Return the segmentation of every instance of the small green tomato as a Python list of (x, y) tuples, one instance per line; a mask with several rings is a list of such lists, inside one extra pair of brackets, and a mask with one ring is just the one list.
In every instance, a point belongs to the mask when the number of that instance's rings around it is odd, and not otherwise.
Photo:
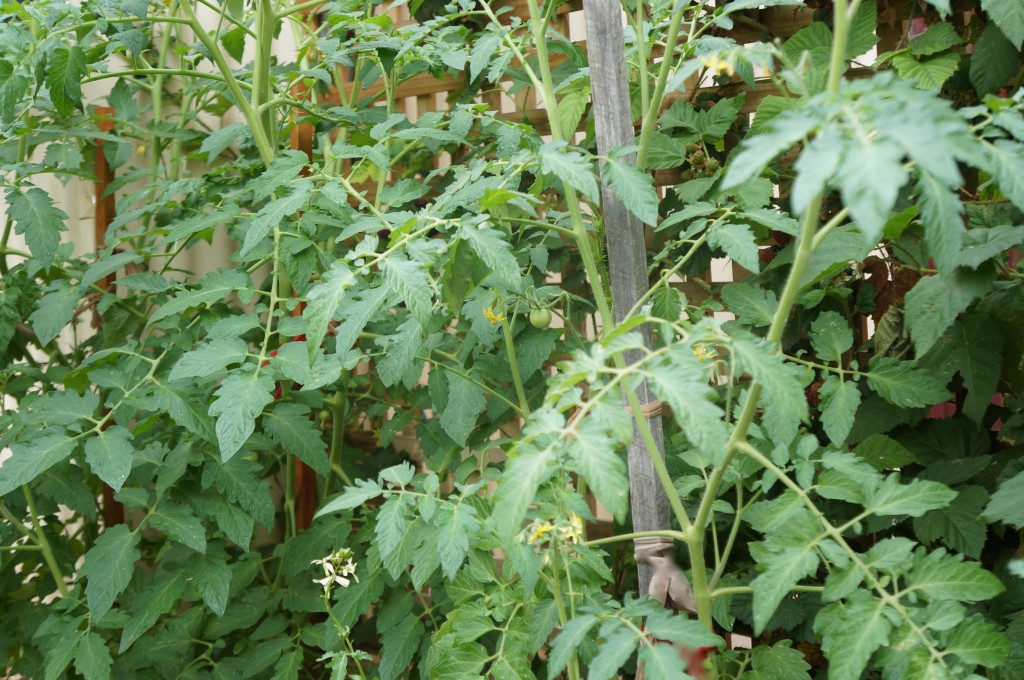
[(548, 309), (536, 309), (531, 311), (529, 316), (530, 322), (535, 328), (541, 329), (545, 329), (550, 326), (552, 319), (552, 312)]

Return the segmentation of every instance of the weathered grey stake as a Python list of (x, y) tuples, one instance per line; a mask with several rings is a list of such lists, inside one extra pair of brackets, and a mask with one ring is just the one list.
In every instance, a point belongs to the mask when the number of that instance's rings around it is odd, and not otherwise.
[[(634, 135), (627, 76), (620, 0), (583, 0), (598, 152), (604, 156), (612, 147), (633, 145)], [(647, 262), (643, 222), (629, 211), (609, 187), (601, 191), (607, 245), (608, 265), (615, 320), (619, 322), (648, 289)], [(670, 506), (639, 433), (634, 427), (634, 435), (628, 451), (631, 504), (634, 531), (649, 531), (670, 528)], [(664, 453), (662, 422), (659, 414), (648, 420), (662, 457)], [(640, 593), (648, 592), (653, 570), (649, 564), (638, 564)], [(637, 395), (642, 405), (656, 400), (645, 380), (637, 389)], [(643, 332), (648, 347), (652, 344), (651, 329), (644, 325)], [(625, 357), (629, 364), (639, 359), (640, 351), (635, 351)], [(636, 157), (621, 159), (629, 162)]]

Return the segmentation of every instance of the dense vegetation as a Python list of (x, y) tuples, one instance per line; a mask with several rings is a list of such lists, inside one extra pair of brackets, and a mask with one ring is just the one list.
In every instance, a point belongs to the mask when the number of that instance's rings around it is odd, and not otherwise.
[[(1023, 448), (1024, 326), (1024, 129), (1021, 52), (1024, 14), (1015, 0), (895, 2), (816, 0), (814, 21), (782, 40), (739, 45), (727, 31), (756, 24), (758, 6), (802, 5), (797, 0), (627, 3), (627, 55), (638, 145), (596, 157), (586, 53), (552, 28), (558, 4), (527, 0), (522, 18), (479, 0), (413, 5), (420, 23), (396, 26), (375, 0), (285, 3), (274, 0), (86, 0), (78, 5), (39, 0), (0, 7), (0, 119), (7, 208), (0, 253), (1, 445), (12, 452), (0, 468), (0, 640), (9, 673), (29, 678), (461, 678), (611, 678), (644, 663), (647, 677), (839, 678), (1016, 678), (1024, 676)], [(696, 616), (688, 619), (636, 594), (624, 448), (639, 428), (670, 499), (675, 523), (655, 535), (674, 541), (694, 588)], [(599, 192), (605, 184), (650, 228), (650, 290), (624, 320), (612, 319)], [(97, 252), (78, 257), (61, 237), (72, 219), (38, 183), (42, 175), (93, 181), (98, 143), (113, 173), (118, 212)], [(447, 112), (398, 113), (397, 86), (424, 73), (460, 78)], [(665, 464), (636, 401), (621, 405), (643, 375), (665, 406)], [(188, 272), (182, 254), (225, 235), (234, 243), (230, 265), (210, 272)], [(503, 118), (487, 105), (496, 90), (539, 92), (547, 114)], [(776, 86), (749, 121), (743, 93), (726, 95), (716, 86), (754, 81), (755, 70)], [(879, 23), (901, 30), (903, 19), (922, 30), (871, 60)], [(729, 257), (751, 276), (723, 286), (703, 279), (713, 257)], [(596, 536), (588, 492), (605, 505), (617, 523)], [(716, 648), (706, 667), (683, 660), (675, 646)], [(724, 650), (723, 631), (751, 633), (755, 650)], [(290, 148), (290, 130), (312, 125), (312, 154)], [(706, 296), (687, 300), (675, 275), (703, 286)], [(667, 192), (655, 189), (653, 172), (674, 178)], [(83, 89), (103, 85), (106, 97), (83, 99)]]

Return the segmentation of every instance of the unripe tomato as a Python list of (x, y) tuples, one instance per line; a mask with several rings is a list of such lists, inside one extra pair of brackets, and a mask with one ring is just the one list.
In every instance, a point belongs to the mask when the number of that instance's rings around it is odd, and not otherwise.
[(545, 329), (550, 326), (552, 319), (552, 312), (548, 309), (536, 309), (531, 311), (529, 316), (530, 322), (535, 328), (541, 329)]
[(327, 409), (321, 409), (317, 415), (317, 420), (323, 422), (329, 420), (331, 416), (331, 412)]

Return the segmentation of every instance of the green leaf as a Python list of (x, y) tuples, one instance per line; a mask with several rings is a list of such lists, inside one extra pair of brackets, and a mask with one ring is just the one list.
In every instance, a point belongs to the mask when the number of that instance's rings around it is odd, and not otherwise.
[(728, 284), (723, 287), (721, 293), (722, 299), (730, 311), (745, 323), (755, 327), (767, 326), (771, 324), (778, 304), (775, 292), (749, 284), (745, 282)]
[(488, 32), (477, 39), (473, 46), (469, 60), (469, 80), (474, 81), (477, 77), (487, 66), (496, 50), (497, 50), (502, 41), (502, 37), (500, 33), (496, 32)]
[(1011, 200), (1013, 204), (1024, 211), (1024, 155), (1022, 151), (1024, 145), (1005, 140), (997, 140), (993, 143), (984, 143), (983, 147), (991, 164), (991, 170), (996, 179), (1003, 194)]
[(651, 136), (651, 140), (645, 170), (659, 170), (677, 168), (687, 162), (686, 142), (683, 138), (672, 137), (655, 131)]
[(94, 620), (98, 621), (109, 611), (116, 598), (127, 586), (131, 579), (135, 562), (141, 557), (137, 547), (140, 537), (140, 533), (131, 531), (127, 525), (121, 524), (107, 528), (101, 533), (85, 556), (79, 575), (87, 578), (86, 593), (89, 608)]
[(335, 261), (324, 275), (324, 281), (311, 289), (307, 295), (307, 305), (302, 317), (307, 321), (306, 340), (310, 364), (312, 364), (329, 326), (337, 311), (344, 293), (355, 281), (355, 276), (343, 263)]
[(548, 680), (554, 680), (567, 665), (571, 657), (585, 640), (588, 634), (598, 621), (593, 615), (586, 614), (569, 620), (561, 629), (551, 646), (548, 664)]
[(222, 462), (226, 462), (234, 456), (254, 431), (256, 418), (261, 414), (264, 407), (273, 401), (274, 381), (265, 374), (252, 374), (236, 369), (225, 378), (221, 386), (215, 393), (217, 397), (212, 403), (209, 409), (209, 415), (216, 417), (216, 431)]
[(982, 0), (981, 5), (985, 12), (1015, 47), (1020, 48), (1024, 40), (1024, 6), (1013, 0)]
[(949, 187), (927, 172), (922, 172), (916, 185), (925, 233), (925, 245), (941, 272), (948, 272), (952, 270), (959, 256), (964, 233), (962, 214), (963, 206), (953, 187)]
[(571, 186), (595, 203), (600, 202), (600, 193), (597, 182), (592, 171), (591, 163), (579, 152), (572, 150), (567, 150), (566, 142), (556, 141), (542, 145), (538, 153), (542, 172), (549, 174)]
[(511, 247), (505, 236), (496, 230), (489, 228), (480, 228), (466, 224), (459, 229), (459, 236), (468, 243), (484, 263), (491, 271), (498, 282), (510, 291), (518, 291), (520, 287), (521, 273)]
[(401, 542), (410, 523), (405, 514), (405, 504), (400, 496), (390, 499), (382, 505), (377, 513), (377, 520), (375, 529), (381, 556), (387, 558)]
[(440, 423), (445, 432), (460, 446), (465, 446), (470, 435), (475, 427), (478, 415), (487, 404), (483, 389), (476, 384), (456, 374), (448, 374), (448, 402), (441, 413)]
[(866, 53), (877, 44), (879, 40), (876, 34), (878, 22), (876, 2), (869, 0), (861, 4), (850, 26), (850, 33), (846, 53), (847, 60), (852, 60)]
[(75, 440), (64, 433), (53, 432), (30, 441), (10, 445), (12, 455), (0, 464), (0, 497), (4, 496), (20, 486), (31, 482), (50, 468), (68, 458), (75, 449)]
[(7, 193), (8, 213), (14, 223), (15, 233), (24, 236), (29, 249), (33, 255), (44, 267), (48, 267), (54, 260), (60, 241), (60, 232), (67, 231), (66, 222), (68, 215), (53, 205), (53, 201), (48, 193), (37, 187), (29, 185), (28, 191), (12, 190)]
[(456, 645), (450, 636), (445, 636), (431, 646), (427, 661), (427, 676), (433, 680), (464, 680), (468, 678), (484, 677), (481, 672), (484, 665), (490, 657), (486, 648), (475, 642), (463, 643)]
[(779, 443), (789, 443), (796, 435), (799, 423), (808, 418), (808, 407), (800, 377), (801, 371), (796, 366), (786, 363), (774, 349), (761, 340), (746, 334), (735, 334), (731, 346), (740, 370), (751, 374), (756, 381), (762, 385), (763, 393), (761, 399), (765, 415), (764, 424), (773, 440)]
[(142, 260), (142, 256), (133, 251), (127, 251), (100, 258), (88, 268), (81, 278), (80, 287), (87, 289), (93, 284), (105, 277), (131, 264), (139, 264)]
[[(423, 340), (423, 329), (417, 321), (410, 316), (398, 328), (398, 332), (390, 337), (391, 342), (387, 345), (384, 354), (377, 362), (378, 376), (385, 387), (392, 387), (404, 378), (416, 363), (416, 358)], [(415, 378), (419, 377), (418, 370)]]
[(576, 81), (583, 84), (577, 85), (565, 93), (558, 101), (557, 106), (562, 139), (571, 139), (578, 129), (590, 101), (590, 86), (584, 81)]
[(844, 354), (851, 349), (853, 342), (853, 334), (846, 319), (836, 312), (827, 311), (819, 314), (811, 326), (811, 342), (815, 352), (820, 359), (831, 362), (840, 363)]
[(394, 206), (399, 206), (405, 203), (416, 200), (424, 195), (429, 190), (429, 186), (417, 180), (405, 178), (392, 185), (385, 186), (382, 190), (380, 200), (383, 205)]
[(221, 338), (199, 345), (196, 349), (186, 353), (181, 357), (171, 370), (168, 379), (173, 381), (193, 377), (204, 378), (224, 370), (232, 365), (242, 363), (248, 355), (248, 345), (239, 338)]
[(208, 460), (204, 466), (202, 477), (202, 485), (205, 490), (215, 484), (228, 499), (237, 504), (257, 521), (267, 528), (272, 528), (274, 523), (274, 506), (270, 494), (270, 484), (256, 475), (262, 470), (261, 464), (241, 458), (236, 458), (225, 464), (214, 460)]
[(50, 99), (59, 115), (67, 118), (75, 109), (81, 109), (82, 101), (81, 81), (88, 72), (85, 52), (76, 45), (69, 48), (59, 47), (54, 50), (46, 69), (45, 81), (50, 94)]
[(686, 673), (688, 666), (681, 657), (679, 649), (674, 646), (665, 644), (657, 644), (653, 646), (645, 646), (640, 650), (639, 659), (644, 665), (645, 677), (651, 680), (677, 680), (684, 677), (690, 677)]
[(720, 249), (742, 267), (751, 272), (757, 272), (760, 267), (757, 242), (751, 230), (747, 225), (731, 223), (724, 223), (710, 230), (708, 234), (708, 242), (710, 246)]
[(512, 542), (521, 529), (526, 510), (533, 501), (540, 485), (554, 474), (555, 470), (551, 463), (555, 456), (552, 447), (539, 450), (527, 450), (511, 458), (499, 482), (494, 497), (494, 508), (492, 515), (499, 537), (508, 542)]
[(284, 150), (281, 155), (274, 159), (263, 173), (257, 178), (248, 182), (246, 188), (252, 191), (254, 201), (261, 201), (269, 197), (277, 190), (287, 185), (287, 183), (296, 178), (309, 161), (305, 152), (297, 150)]
[(1005, 635), (996, 631), (993, 625), (986, 622), (983, 615), (977, 614), (957, 625), (946, 637), (944, 653), (955, 654), (969, 664), (978, 664), (990, 668), (1000, 665), (1010, 651), (1010, 643)]
[(907, 578), (908, 584), (905, 592), (919, 591), (929, 598), (935, 600), (957, 600), (963, 602), (975, 602), (990, 599), (1004, 591), (1005, 587), (999, 579), (975, 562), (964, 561), (963, 556), (949, 554), (942, 547), (929, 552), (921, 547), (915, 552), (913, 568)]
[(41, 346), (45, 346), (58, 336), (72, 319), (81, 300), (81, 293), (79, 287), (63, 285), (58, 289), (48, 293), (39, 300), (37, 309), (32, 313), (29, 319), (38, 341)]
[(200, 211), (182, 220), (175, 221), (170, 225), (164, 237), (165, 242), (173, 242), (190, 237), (200, 232), (231, 223), (240, 213), (239, 207), (235, 204), (231, 203), (210, 211), (209, 213)]
[(988, 498), (988, 494), (982, 487), (970, 486), (961, 489), (954, 502), (944, 508), (933, 510), (914, 520), (913, 525), (915, 533), (921, 542), (929, 544), (939, 541), (956, 551), (975, 559), (979, 559), (987, 537), (987, 528), (981, 520), (982, 511)]
[(923, 356), (953, 323), (959, 314), (965, 311), (971, 303), (990, 289), (994, 281), (994, 268), (987, 267), (977, 270), (958, 268), (951, 272), (922, 278), (906, 296), (906, 322), (911, 334), (918, 356)]
[(1008, 84), (1020, 67), (1020, 55), (1018, 50), (995, 24), (989, 23), (981, 32), (974, 44), (974, 50), (971, 55), (969, 75), (970, 81), (979, 97), (989, 94)]
[(883, 434), (874, 434), (864, 440), (854, 449), (854, 453), (877, 470), (896, 469), (917, 462), (916, 456), (898, 442)]
[(186, 585), (186, 571), (180, 570), (169, 574), (160, 572), (152, 579), (148, 580), (139, 597), (135, 598), (131, 606), (131, 615), (123, 630), (118, 652), (120, 654), (124, 652), (148, 630), (152, 627), (159, 617), (170, 611), (176, 604)]
[(940, 52), (961, 44), (962, 40), (952, 25), (946, 22), (937, 22), (930, 25), (925, 32), (912, 38), (909, 43), (911, 53), (916, 56), (926, 56)]
[(618, 677), (618, 671), (629, 659), (636, 649), (638, 642), (637, 638), (632, 629), (625, 626), (621, 626), (605, 637), (606, 633), (603, 626), (601, 633), (602, 638), (598, 645), (598, 654), (591, 660), (589, 669), (588, 680), (611, 680)]
[(233, 122), (218, 130), (214, 130), (204, 138), (199, 151), (207, 154), (206, 163), (211, 165), (222, 152), (233, 144), (238, 143), (249, 133), (247, 124), (239, 122)]
[(915, 369), (912, 362), (902, 362), (890, 357), (873, 357), (867, 379), (870, 387), (891, 404), (905, 408), (913, 408), (927, 406), (945, 401), (950, 397), (945, 387), (938, 383), (932, 375), (926, 371)]
[(276, 405), (261, 421), (265, 432), (287, 452), (295, 455), (318, 474), (322, 476), (327, 476), (329, 469), (327, 446), (320, 433), (309, 416), (309, 408), (303, 405), (292, 403), (282, 403)]
[(203, 525), (187, 508), (172, 501), (163, 501), (148, 517), (147, 521), (155, 529), (162, 532), (170, 538), (200, 553), (204, 553), (206, 549), (206, 534)]
[(190, 561), (190, 583), (200, 595), (212, 612), (219, 616), (224, 615), (230, 591), (231, 569), (227, 564), (225, 552), (218, 546), (216, 550), (212, 547), (201, 558)]
[(101, 636), (95, 632), (89, 631), (79, 643), (75, 660), (75, 669), (83, 676), (84, 680), (108, 680), (112, 677), (111, 673), (112, 659), (110, 652)]
[(113, 426), (100, 431), (97, 435), (86, 440), (85, 447), (86, 461), (94, 473), (114, 490), (118, 492), (131, 472), (134, 450), (131, 433), (122, 426)]
[(956, 492), (941, 483), (920, 479), (916, 479), (905, 485), (899, 483), (898, 475), (890, 475), (884, 479), (882, 483), (870, 496), (866, 504), (866, 511), (885, 516), (902, 515), (917, 517), (930, 510), (947, 506), (956, 496)]
[(381, 485), (367, 480), (356, 480), (354, 487), (346, 487), (344, 492), (327, 503), (316, 513), (316, 518), (331, 513), (355, 508), (362, 505), (367, 501), (380, 496), (383, 490)]
[(783, 537), (773, 535), (760, 544), (753, 544), (763, 549), (753, 553), (763, 571), (750, 583), (753, 590), (753, 612), (755, 633), (760, 634), (771, 619), (781, 601), (800, 580), (815, 573), (819, 564), (819, 557), (814, 543), (798, 535)]
[(242, 245), (238, 252), (239, 257), (244, 260), (249, 254), (270, 232), (273, 228), (280, 225), (304, 207), (309, 200), (312, 188), (309, 182), (305, 181), (296, 186), (292, 193), (272, 201), (259, 210), (249, 221), (244, 240)]
[(815, 618), (814, 630), (821, 635), (822, 647), (829, 661), (829, 680), (859, 680), (871, 656), (879, 647), (888, 644), (892, 626), (886, 615), (886, 607), (883, 601), (875, 598), (866, 591), (855, 591), (845, 602), (835, 602), (822, 609)]
[(746, 137), (740, 146), (739, 150), (730, 157), (727, 172), (722, 184), (723, 189), (733, 188), (760, 174), (771, 160), (804, 139), (817, 125), (817, 120), (812, 116), (803, 114), (799, 109), (792, 109), (782, 113), (771, 120), (765, 133)]
[(298, 680), (303, 669), (304, 659), (304, 650), (302, 646), (296, 645), (290, 650), (281, 655), (274, 667), (273, 677), (277, 680)]
[(570, 444), (568, 450), (576, 464), (576, 468), (584, 477), (592, 489), (594, 494), (606, 507), (619, 522), (624, 521), (629, 506), (628, 499), (629, 480), (627, 474), (625, 461), (617, 451), (616, 442), (606, 435), (604, 424), (591, 419), (584, 419), (577, 427), (574, 440)]
[(184, 291), (165, 303), (153, 313), (149, 320), (150, 324), (172, 315), (180, 315), (188, 309), (207, 305), (221, 301), (234, 292), (250, 288), (252, 284), (248, 275), (244, 271), (223, 269), (208, 275), (200, 281), (197, 289)]
[(410, 614), (395, 626), (387, 630), (382, 636), (381, 662), (378, 670), (381, 680), (395, 680), (403, 675), (419, 648), (424, 631), (423, 625), (416, 614)]
[(960, 55), (952, 51), (947, 51), (918, 59), (908, 53), (899, 53), (893, 57), (892, 63), (901, 78), (914, 81), (917, 88), (932, 90), (938, 90), (956, 72), (960, 62)]
[(843, 445), (853, 426), (856, 413), (861, 401), (861, 395), (856, 383), (845, 380), (834, 374), (828, 376), (820, 388), (821, 406), (821, 420), (826, 433), (835, 445)]
[(429, 327), (432, 314), (431, 282), (423, 265), (402, 255), (395, 254), (385, 259), (382, 263), (386, 281), (389, 289), (397, 293), (405, 302), (414, 318), (424, 327)]
[(861, 141), (862, 143), (851, 143), (846, 146), (837, 179), (844, 205), (848, 207), (856, 226), (863, 236), (865, 245), (873, 246), (881, 240), (884, 228), (894, 205), (900, 189), (907, 182), (908, 176), (903, 166), (903, 151), (897, 146), (888, 142)]
[(711, 453), (723, 451), (727, 436), (722, 409), (713, 402), (716, 396), (714, 389), (710, 386), (705, 369), (700, 364), (700, 359), (683, 345), (677, 345), (670, 350), (666, 359), (652, 365), (649, 374), (652, 389), (659, 398), (671, 407), (673, 415), (688, 439), (703, 451)]
[(1019, 529), (1024, 527), (1024, 505), (1021, 501), (1024, 496), (1024, 471), (1011, 478), (1002, 482), (997, 490), (992, 496), (984, 512), (984, 517), (990, 521), (997, 521), (1012, 525)]
[(753, 649), (751, 661), (753, 670), (766, 680), (811, 680), (808, 671), (812, 668), (806, 661), (803, 653), (788, 646), (784, 642), (771, 647), (762, 645)]
[(440, 557), (442, 569), (449, 580), (453, 580), (462, 565), (470, 548), (470, 542), (480, 525), (474, 508), (466, 503), (446, 503), (441, 506), (434, 520), (434, 524), (438, 527), (436, 550)]
[(696, 620), (686, 618), (668, 610), (652, 613), (646, 620), (644, 630), (657, 640), (664, 641), (693, 648), (708, 647), (724, 647), (724, 640), (710, 631)]
[(304, 341), (286, 343), (279, 347), (275, 356), (270, 359), (271, 365), (293, 383), (292, 389), (299, 391), (315, 390), (335, 382), (340, 378), (342, 369), (342, 358), (338, 354), (324, 355), (323, 350), (318, 347), (311, 366), (308, 360), (308, 344)]
[(1003, 225), (991, 228), (974, 228), (964, 233), (965, 241), (957, 260), (959, 266), (977, 269), (985, 262), (1002, 254), (1011, 248), (1024, 243), (1024, 226), (1015, 226)]
[(657, 225), (659, 200), (653, 185), (653, 178), (649, 173), (642, 171), (632, 163), (609, 156), (604, 162), (602, 169), (602, 180), (611, 188), (627, 209), (640, 219), (645, 225)]

